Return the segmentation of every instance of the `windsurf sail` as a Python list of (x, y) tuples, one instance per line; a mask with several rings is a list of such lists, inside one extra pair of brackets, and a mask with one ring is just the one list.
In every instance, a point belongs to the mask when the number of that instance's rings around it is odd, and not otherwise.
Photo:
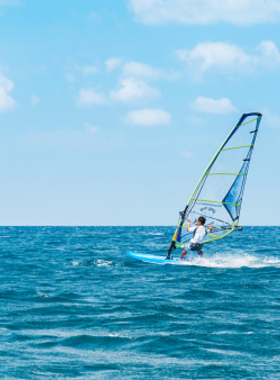
[(187, 219), (191, 220), (192, 224), (196, 224), (198, 217), (203, 216), (206, 220), (206, 225), (213, 225), (213, 230), (208, 234), (204, 243), (208, 243), (225, 237), (232, 233), (238, 226), (244, 191), (251, 159), (257, 136), (262, 116), (263, 115), (259, 113), (244, 114), (239, 121), (233, 128), (220, 147), (207, 167), (194, 190), (183, 212), (180, 213), (179, 222), (169, 249), (167, 258), (170, 258), (171, 251), (176, 248), (182, 248), (186, 246), (193, 234), (187, 231)]

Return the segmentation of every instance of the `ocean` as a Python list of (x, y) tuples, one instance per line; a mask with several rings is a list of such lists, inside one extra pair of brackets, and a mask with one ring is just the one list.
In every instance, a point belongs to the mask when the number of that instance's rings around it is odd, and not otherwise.
[(7, 379), (240, 379), (280, 379), (280, 227), (245, 227), (242, 232), (236, 232), (221, 241), (204, 246), (204, 262), (179, 266), (146, 264), (134, 260), (125, 254), (129, 250), (165, 255), (174, 231), (173, 227), (0, 227), (1, 280), (0, 294), (0, 378)]

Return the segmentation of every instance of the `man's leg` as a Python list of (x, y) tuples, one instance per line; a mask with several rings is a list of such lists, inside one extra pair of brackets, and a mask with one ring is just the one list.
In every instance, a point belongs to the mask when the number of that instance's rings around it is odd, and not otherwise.
[(203, 251), (201, 249), (198, 253), (200, 257), (203, 257)]
[(185, 259), (185, 256), (187, 252), (185, 248), (184, 250), (181, 254), (180, 258), (178, 259), (181, 261)]
[(189, 243), (182, 253), (180, 259), (179, 260), (181, 261), (185, 259), (186, 254), (190, 252), (190, 245)]

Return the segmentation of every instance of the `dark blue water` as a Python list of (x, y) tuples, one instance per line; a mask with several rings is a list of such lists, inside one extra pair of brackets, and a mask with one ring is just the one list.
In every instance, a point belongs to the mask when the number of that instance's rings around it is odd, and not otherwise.
[(53, 227), (1, 227), (0, 231), (1, 257), (0, 318), (0, 378), (13, 379), (280, 379), (280, 228), (246, 228), (241, 232), (237, 232), (220, 242), (204, 246), (205, 260), (198, 265), (186, 266), (161, 266), (134, 261), (124, 253), (128, 250), (165, 254), (174, 230), (168, 227), (81, 227), (74, 228)]

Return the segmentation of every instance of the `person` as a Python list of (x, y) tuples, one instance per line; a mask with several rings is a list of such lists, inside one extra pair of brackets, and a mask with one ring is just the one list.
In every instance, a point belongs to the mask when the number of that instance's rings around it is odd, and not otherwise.
[(207, 233), (211, 231), (212, 229), (212, 225), (209, 225), (208, 232), (207, 230), (204, 226), (206, 221), (204, 217), (199, 217), (197, 221), (197, 226), (195, 226), (191, 227), (191, 220), (187, 219), (188, 224), (187, 225), (187, 230), (190, 232), (194, 232), (193, 236), (189, 243), (182, 253), (180, 259), (180, 261), (184, 260), (186, 254), (191, 252), (192, 251), (197, 251), (200, 256), (203, 257), (203, 253), (201, 249), (203, 244), (204, 238), (206, 237)]

